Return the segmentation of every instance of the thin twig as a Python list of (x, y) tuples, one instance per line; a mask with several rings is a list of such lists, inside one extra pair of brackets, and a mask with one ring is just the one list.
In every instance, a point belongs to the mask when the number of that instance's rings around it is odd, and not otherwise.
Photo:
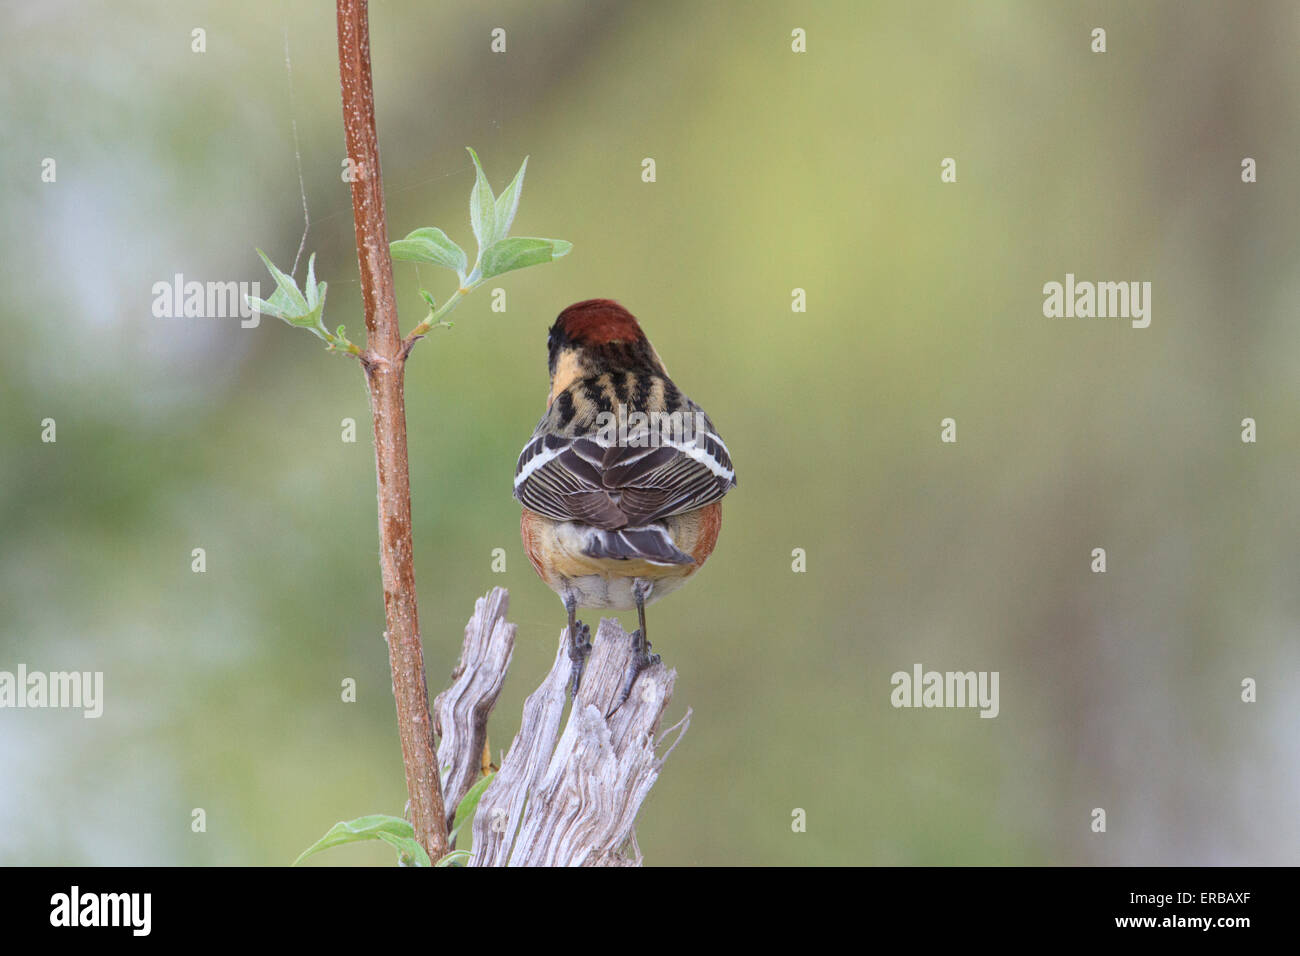
[(337, 18), (340, 73), (347, 152), (359, 171), (351, 185), (356, 238), (368, 347), (360, 358), (367, 380), (373, 417), (377, 475), (380, 553), (390, 663), (409, 798), (410, 814), (416, 837), (435, 862), (447, 853), (446, 817), (437, 766), (419, 626), (414, 573), (404, 395), (404, 349), (398, 323), (391, 258), (389, 250), (374, 109), (366, 0), (337, 0)]

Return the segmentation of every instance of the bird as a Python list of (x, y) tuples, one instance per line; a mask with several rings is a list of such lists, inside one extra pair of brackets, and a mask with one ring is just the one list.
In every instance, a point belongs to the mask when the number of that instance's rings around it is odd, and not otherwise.
[(524, 548), (537, 575), (559, 596), (567, 612), (572, 695), (576, 695), (591, 644), (589, 628), (576, 618), (578, 608), (638, 611), (633, 662), (614, 707), (625, 702), (640, 672), (660, 659), (651, 655), (644, 608), (679, 588), (700, 570), (716, 546), (721, 526), (721, 499), (738, 484), (730, 453), (710, 418), (674, 382), (634, 315), (613, 299), (588, 299), (563, 308), (549, 331), (547, 345), (550, 386), (545, 412), (517, 459), (513, 494), (522, 506), (520, 529)]

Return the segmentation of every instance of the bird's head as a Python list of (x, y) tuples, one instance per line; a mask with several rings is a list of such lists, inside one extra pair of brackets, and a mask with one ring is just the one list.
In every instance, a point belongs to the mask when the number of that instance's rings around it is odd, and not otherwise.
[(617, 302), (609, 299), (589, 299), (570, 305), (561, 312), (550, 330), (548, 340), (548, 364), (551, 380), (551, 399), (574, 381), (608, 371), (652, 372), (667, 377), (662, 363), (634, 316)]

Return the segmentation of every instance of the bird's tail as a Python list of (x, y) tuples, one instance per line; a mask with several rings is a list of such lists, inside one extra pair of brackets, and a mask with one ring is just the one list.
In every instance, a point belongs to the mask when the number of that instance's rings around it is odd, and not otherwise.
[(654, 523), (648, 525), (610, 530), (592, 529), (583, 552), (587, 557), (624, 560), (637, 559), (660, 565), (694, 564), (694, 559), (676, 547), (666, 527), (662, 524)]

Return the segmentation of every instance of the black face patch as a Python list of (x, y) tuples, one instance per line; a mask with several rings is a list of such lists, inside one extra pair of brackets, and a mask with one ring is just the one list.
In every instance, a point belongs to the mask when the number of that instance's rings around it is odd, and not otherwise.
[(548, 352), (548, 368), (549, 374), (553, 376), (556, 368), (557, 359), (562, 344), (560, 340), (562, 336), (553, 325), (548, 334), (547, 344)]

